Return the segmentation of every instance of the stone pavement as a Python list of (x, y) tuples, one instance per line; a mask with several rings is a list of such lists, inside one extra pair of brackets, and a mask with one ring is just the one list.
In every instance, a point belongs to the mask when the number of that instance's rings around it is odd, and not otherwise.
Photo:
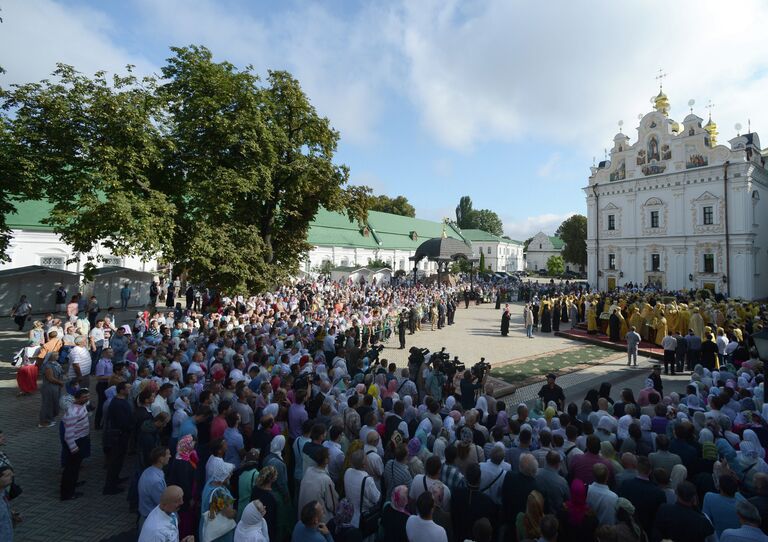
[[(76, 500), (62, 503), (58, 498), (60, 445), (56, 427), (41, 429), (36, 428), (39, 405), (39, 395), (16, 398), (15, 370), (9, 363), (13, 353), (23, 345), (26, 335), (14, 332), (10, 318), (1, 318), (0, 323), (0, 427), (6, 435), (6, 452), (14, 465), (16, 477), (24, 492), (12, 505), (22, 514), (25, 521), (15, 531), (16, 540), (34, 542), (56, 540), (62, 542), (136, 540), (134, 529), (135, 516), (128, 512), (125, 495), (102, 496), (103, 456), (99, 444), (100, 433), (93, 432), (93, 454), (84, 467), (80, 479), (87, 481), (82, 490), (86, 496)], [(443, 346), (469, 366), (483, 357), (494, 365), (509, 363), (534, 355), (572, 348), (580, 343), (552, 335), (540, 336), (533, 340), (525, 339), (522, 322), (522, 305), (514, 303), (509, 337), (501, 337), (499, 331), (501, 313), (488, 304), (457, 310), (456, 324), (434, 332), (425, 328), (413, 336), (407, 336), (406, 350), (398, 350), (397, 335), (392, 336), (381, 356), (404, 367), (407, 362), (407, 348), (413, 345), (438, 350)], [(650, 364), (641, 360), (642, 369), (626, 369), (623, 356), (618, 354), (614, 360), (559, 378), (568, 399), (580, 404), (587, 390), (602, 381), (610, 381), (614, 387), (612, 396), (616, 397), (622, 387), (629, 385), (638, 390), (649, 372)], [(523, 401), (532, 402), (542, 383), (534, 383), (504, 398), (511, 406)], [(671, 391), (682, 391), (686, 378), (677, 376), (675, 381), (664, 378)], [(129, 455), (123, 475), (127, 475), (134, 458)]]

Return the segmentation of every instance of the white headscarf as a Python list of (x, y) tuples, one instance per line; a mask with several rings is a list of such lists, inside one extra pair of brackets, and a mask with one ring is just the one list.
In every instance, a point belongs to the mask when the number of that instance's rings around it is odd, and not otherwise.
[(272, 440), (270, 444), (270, 452), (282, 458), (282, 452), (285, 446), (286, 441), (284, 435), (276, 435)]
[[(632, 416), (628, 415), (623, 415), (618, 421), (617, 437), (622, 440), (629, 438), (629, 434), (628, 430), (633, 421)], [(604, 417), (598, 427), (602, 424)]]
[(760, 459), (765, 459), (765, 450), (762, 446), (756, 433), (752, 429), (748, 429), (743, 432), (743, 442), (749, 442), (753, 445), (755, 450), (757, 454)]
[(269, 535), (266, 522), (256, 506), (254, 500), (245, 507), (240, 521), (237, 525), (234, 535), (234, 542), (269, 542)]
[(231, 475), (234, 470), (234, 465), (223, 460), (221, 461), (217, 461), (211, 465), (211, 472), (210, 481), (217, 482), (223, 482)]

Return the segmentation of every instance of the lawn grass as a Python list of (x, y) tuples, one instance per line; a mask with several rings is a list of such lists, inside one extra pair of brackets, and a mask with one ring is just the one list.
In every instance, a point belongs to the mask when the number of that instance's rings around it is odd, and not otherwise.
[(517, 361), (492, 370), (491, 375), (512, 384), (520, 384), (528, 380), (545, 375), (550, 372), (557, 373), (578, 366), (595, 365), (602, 363), (608, 358), (617, 356), (617, 352), (611, 349), (593, 345), (587, 345), (563, 352), (540, 356), (535, 356), (530, 359)]

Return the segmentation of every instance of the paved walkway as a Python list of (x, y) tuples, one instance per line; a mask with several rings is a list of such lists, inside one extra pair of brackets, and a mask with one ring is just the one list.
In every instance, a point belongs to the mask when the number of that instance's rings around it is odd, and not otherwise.
[[(103, 454), (98, 444), (100, 433), (93, 434), (93, 455), (84, 467), (80, 480), (86, 480), (83, 499), (61, 503), (58, 498), (60, 446), (56, 428), (40, 429), (36, 427), (40, 395), (16, 398), (15, 369), (7, 363), (24, 342), (26, 335), (14, 332), (11, 320), (3, 317), (0, 321), (0, 427), (6, 435), (6, 452), (14, 465), (18, 483), (23, 487), (25, 493), (14, 502), (14, 508), (22, 513), (24, 521), (15, 531), (16, 540), (28, 542), (48, 541), (71, 542), (111, 540), (136, 540), (133, 530), (135, 517), (128, 512), (125, 495), (102, 496)], [(438, 351), (443, 345), (451, 355), (456, 355), (469, 366), (483, 357), (495, 365), (510, 363), (530, 356), (574, 348), (581, 344), (564, 338), (549, 335), (530, 340), (525, 338), (522, 323), (522, 306), (514, 303), (510, 337), (501, 337), (499, 331), (501, 313), (489, 304), (458, 309), (455, 325), (437, 331), (425, 330), (407, 338), (406, 350), (397, 350), (397, 336), (391, 338), (382, 356), (403, 366), (407, 363), (407, 348), (416, 345)], [(617, 355), (613, 361), (559, 378), (568, 399), (580, 404), (587, 390), (602, 381), (612, 382), (615, 398), (621, 388), (628, 385), (638, 390), (649, 372), (650, 364), (641, 360), (642, 369), (626, 369), (623, 355)], [(523, 401), (532, 402), (542, 383), (534, 383), (505, 398), (511, 406)], [(682, 391), (686, 378), (677, 376), (675, 381), (665, 380), (671, 391)], [(126, 473), (134, 458), (126, 458)]]

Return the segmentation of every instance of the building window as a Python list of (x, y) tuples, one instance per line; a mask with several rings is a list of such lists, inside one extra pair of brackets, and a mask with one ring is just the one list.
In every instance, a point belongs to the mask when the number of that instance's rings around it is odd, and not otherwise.
[(102, 258), (103, 267), (111, 266), (115, 266), (119, 267), (122, 266), (122, 259), (117, 257), (106, 257)]
[(651, 211), (650, 216), (651, 228), (659, 228), (659, 211)]
[(715, 273), (714, 264), (714, 254), (704, 254), (703, 259), (704, 257), (704, 273)]
[(616, 258), (615, 254), (612, 253), (608, 255), (608, 267), (611, 271), (616, 269)]
[(540, 242), (539, 247), (539, 249), (542, 249), (542, 245)]
[(660, 255), (657, 253), (651, 255), (651, 270), (654, 271), (659, 271), (660, 269)]
[(609, 215), (608, 216), (608, 230), (615, 230), (615, 215), (611, 214)]
[(58, 269), (65, 269), (66, 262), (64, 256), (40, 256), (40, 266)]
[(489, 254), (490, 256), (491, 252), (491, 247), (489, 247), (491, 246), (487, 247), (487, 254)]
[(713, 207), (711, 206), (707, 206), (703, 207), (703, 224), (706, 225), (712, 225), (713, 223)]

